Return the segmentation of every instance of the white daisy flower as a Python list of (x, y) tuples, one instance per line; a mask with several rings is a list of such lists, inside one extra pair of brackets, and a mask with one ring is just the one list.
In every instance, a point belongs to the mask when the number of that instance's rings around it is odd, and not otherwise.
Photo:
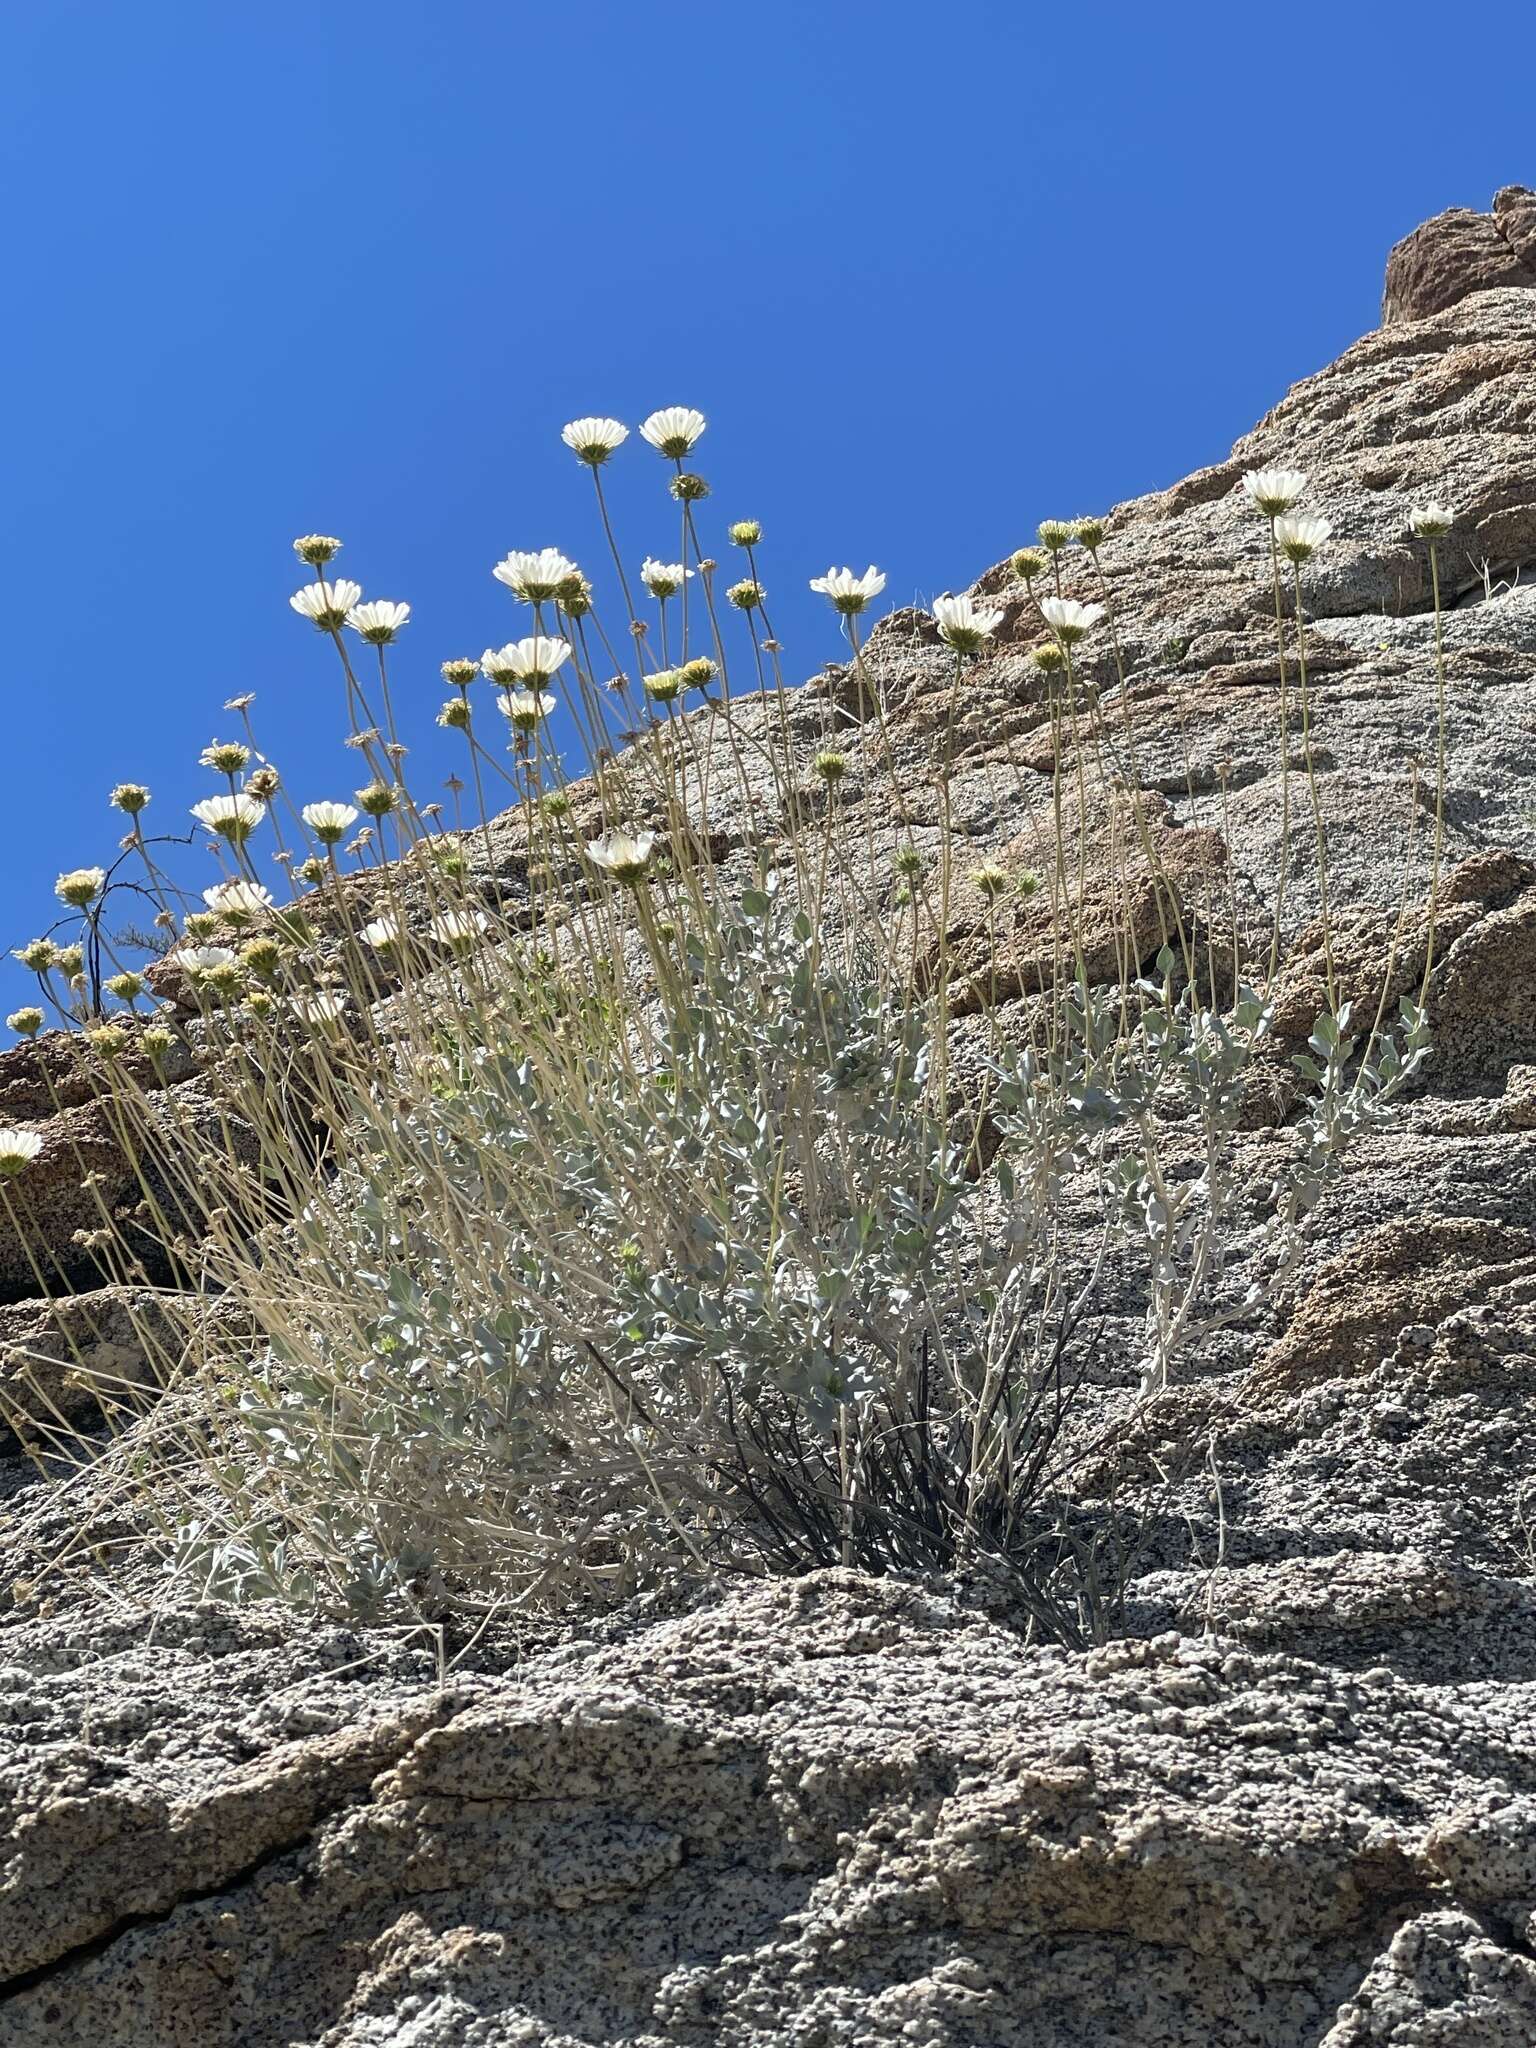
[(293, 1012), (304, 1022), (319, 1029), (330, 1030), (339, 1027), (347, 1008), (347, 998), (343, 994), (328, 990), (321, 990), (311, 995), (294, 998), (291, 1005)]
[(488, 678), (504, 687), (517, 683), (539, 686), (556, 674), (573, 653), (567, 641), (535, 634), (497, 650), (488, 649), (482, 654), (481, 667)]
[(84, 909), (100, 895), (106, 883), (106, 871), (97, 865), (62, 873), (55, 882), (55, 895), (69, 907)]
[(640, 426), (641, 437), (668, 458), (680, 459), (689, 452), (705, 431), (707, 423), (702, 413), (692, 408), (673, 406), (654, 411)]
[(826, 596), (840, 614), (850, 616), (862, 612), (871, 600), (884, 589), (886, 582), (885, 574), (870, 564), (863, 576), (856, 576), (850, 567), (830, 568), (823, 576), (810, 580), (809, 586), (813, 591)]
[(302, 820), (323, 844), (333, 845), (339, 842), (355, 822), (359, 814), (354, 806), (334, 801), (320, 801), (304, 806), (301, 813)]
[(386, 645), (394, 640), (410, 619), (411, 609), (410, 604), (382, 599), (354, 605), (346, 614), (346, 623), (369, 644)]
[(640, 576), (646, 588), (658, 599), (666, 599), (680, 590), (684, 581), (695, 573), (681, 564), (667, 564), (647, 556), (642, 565)]
[(1246, 472), (1241, 485), (1255, 508), (1272, 519), (1289, 511), (1304, 494), (1307, 484), (1306, 473), (1287, 467)]
[(580, 573), (577, 564), (552, 547), (536, 551), (513, 551), (494, 567), (492, 574), (524, 601), (535, 604), (553, 601), (563, 585)]
[(637, 882), (643, 875), (651, 857), (655, 835), (647, 831), (635, 833), (625, 828), (612, 828), (594, 841), (588, 842), (586, 852), (593, 863), (623, 882)]
[(12, 1178), (22, 1172), (38, 1155), (42, 1148), (42, 1138), (37, 1132), (21, 1128), (9, 1127), (0, 1129), (0, 1178)]
[(613, 418), (591, 416), (572, 421), (563, 427), (561, 437), (565, 445), (578, 455), (579, 459), (595, 467), (605, 463), (609, 457), (628, 436), (628, 427)]
[(932, 609), (942, 639), (958, 652), (975, 652), (994, 634), (1004, 617), (1003, 611), (978, 606), (970, 596), (943, 596), (935, 600)]
[(254, 797), (241, 791), (205, 799), (191, 807), (191, 814), (210, 831), (234, 844), (243, 843), (261, 822), (265, 814), (265, 805)]
[(270, 891), (260, 884), (243, 879), (233, 879), (203, 890), (204, 900), (210, 910), (226, 917), (243, 918), (258, 915), (273, 907), (274, 899)]
[(504, 689), (499, 699), (499, 707), (515, 729), (526, 732), (533, 730), (542, 718), (548, 716), (552, 707), (550, 701), (537, 691), (522, 688)]
[(1455, 522), (1456, 515), (1454, 510), (1436, 502), (1429, 502), (1423, 505), (1412, 508), (1409, 514), (1410, 530), (1418, 537), (1428, 539), (1438, 539), (1449, 533)]
[(338, 579), (332, 582), (319, 581), (303, 587), (290, 598), (290, 605), (296, 612), (310, 620), (321, 631), (336, 632), (345, 624), (348, 614), (362, 599), (362, 585), (348, 579)]
[(1072, 645), (1084, 638), (1104, 615), (1104, 605), (1082, 602), (1052, 596), (1042, 600), (1041, 613), (1063, 645)]
[(1275, 541), (1281, 553), (1292, 563), (1305, 563), (1332, 535), (1331, 521), (1316, 513), (1280, 516), (1274, 523)]
[(483, 911), (449, 911), (434, 919), (429, 928), (431, 937), (439, 943), (457, 949), (467, 948), (489, 928), (489, 920)]
[(169, 960), (189, 978), (195, 981), (220, 968), (232, 964), (237, 956), (230, 948), (214, 945), (195, 945), (178, 948), (168, 956)]

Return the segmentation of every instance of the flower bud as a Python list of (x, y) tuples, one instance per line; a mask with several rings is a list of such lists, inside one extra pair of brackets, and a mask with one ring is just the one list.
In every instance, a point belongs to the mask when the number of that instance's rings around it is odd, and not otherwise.
[(114, 787), (109, 796), (110, 804), (131, 816), (135, 816), (147, 806), (151, 799), (149, 790), (141, 784), (125, 782)]
[(672, 478), (669, 483), (669, 491), (677, 501), (687, 503), (699, 502), (710, 494), (710, 486), (702, 477), (692, 473), (682, 472)]
[(441, 664), (440, 672), (444, 681), (458, 688), (467, 688), (476, 678), (480, 671), (479, 662), (466, 659), (452, 659)]
[(297, 538), (293, 543), (293, 550), (303, 562), (312, 567), (323, 567), (331, 561), (341, 549), (343, 544), (339, 539), (329, 536), (311, 534)]
[(41, 1030), (45, 1020), (43, 1011), (35, 1006), (26, 1006), (9, 1015), (6, 1020), (8, 1028), (22, 1037), (32, 1039)]
[(120, 1000), (131, 1003), (142, 993), (144, 986), (143, 978), (135, 972), (125, 971), (110, 977), (104, 984), (107, 991)]
[(728, 529), (728, 539), (734, 545), (744, 548), (752, 547), (760, 543), (762, 538), (762, 531), (760, 523), (752, 518), (735, 522)]

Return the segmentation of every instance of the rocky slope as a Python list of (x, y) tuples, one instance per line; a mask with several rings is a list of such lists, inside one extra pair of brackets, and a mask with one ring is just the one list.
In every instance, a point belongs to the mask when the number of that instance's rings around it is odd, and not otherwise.
[[(93, 1580), (37, 1578), (32, 1545), (11, 1544), (0, 1662), (0, 2041), (49, 2048), (571, 2048), (876, 2044), (1058, 2048), (1529, 2048), (1536, 2032), (1536, 1147), (1536, 196), (1512, 190), (1487, 215), (1444, 214), (1392, 252), (1382, 328), (1293, 390), (1223, 463), (1114, 512), (1102, 555), (1134, 673), (1135, 765), (1168, 866), (1196, 900), (1220, 832), (1258, 917), (1279, 888), (1278, 694), (1265, 537), (1238, 488), (1248, 466), (1303, 466), (1338, 538), (1303, 575), (1312, 631), (1316, 729), (1350, 989), (1372, 1003), (1386, 974), (1406, 990), (1422, 970), (1436, 694), (1426, 552), (1407, 535), (1407, 504), (1432, 495), (1458, 510), (1441, 562), (1448, 580), (1450, 888), (1428, 995), (1436, 1045), (1426, 1082), (1392, 1127), (1368, 1140), (1295, 1285), (1148, 1412), (1131, 1458), (1171, 1476), (1117, 1643), (1082, 1654), (1032, 1645), (957, 1589), (876, 1583), (833, 1572), (790, 1584), (717, 1589), (689, 1612), (640, 1607), (571, 1640), (485, 1642), (446, 1671), (422, 1634), (303, 1629), (265, 1612), (138, 1612), (85, 1495), (60, 1493), (55, 1515), (103, 1546)], [(112, 1148), (48, 1048), (0, 1056), (0, 1111), (42, 1121), (48, 1168), (27, 1245), (0, 1244), (0, 1369), (16, 1402), (88, 1404), (64, 1318), (90, 1371), (136, 1370), (118, 1303), (87, 1292), (62, 1311), (31, 1300), (39, 1245), (83, 1285), (92, 1169), (109, 1205), (128, 1198)], [(994, 658), (971, 672), (955, 730), (951, 806), (976, 854), (1036, 866), (1051, 762), (1032, 611), (1004, 567), (979, 579), (1009, 610)], [(870, 644), (909, 817), (898, 827), (854, 676), (829, 670), (792, 712), (807, 759), (834, 718), (852, 763), (843, 801), (884, 847), (938, 830), (932, 778), (953, 664), (919, 616), (897, 613)], [(1008, 909), (996, 931), (962, 891), (952, 939), (1026, 1003), (1044, 957), (1037, 905)], [(1305, 834), (1290, 851), (1282, 1036), (1305, 1037), (1320, 994)], [(1256, 1187), (1282, 1154), (1288, 1090), (1280, 1068), (1244, 1139)], [(39, 1490), (17, 1460), (0, 1492), (16, 1514)], [(1072, 557), (1072, 593), (1096, 595), (1090, 565)]]

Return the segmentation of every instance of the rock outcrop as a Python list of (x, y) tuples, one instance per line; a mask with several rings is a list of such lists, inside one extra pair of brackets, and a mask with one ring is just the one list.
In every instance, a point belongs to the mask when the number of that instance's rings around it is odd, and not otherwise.
[[(1338, 918), (1334, 971), (1364, 1012), (1424, 987), (1436, 1044), (1421, 1085), (1391, 1126), (1367, 1135), (1299, 1270), (1080, 1477), (1086, 1504), (1159, 1480), (1115, 1641), (1083, 1651), (1041, 1646), (982, 1588), (872, 1581), (835, 1571), (632, 1608), (564, 1634), (364, 1632), (256, 1610), (139, 1610), (115, 1562), (124, 1531), (113, 1508), (13, 1460), (0, 1499), (32, 1518), (8, 1547), (0, 1676), (0, 2048), (835, 2048), (1122, 2048), (1530, 2048), (1536, 2016), (1536, 958), (1536, 195), (1511, 187), (1488, 214), (1443, 214), (1392, 252), (1382, 327), (1290, 392), (1224, 462), (1114, 511), (1100, 557), (1132, 682), (1116, 775), (1082, 793), (1091, 845), (1111, 844), (1137, 802), (1153, 851), (1134, 946), (1154, 951), (1173, 914), (1212, 940), (1280, 914), (1288, 951), (1275, 1002), (1280, 1055), (1307, 1036), (1326, 976), (1297, 759), (1282, 767), (1268, 536), (1240, 491), (1249, 466), (1301, 466), (1337, 539), (1302, 572), (1315, 748)], [(937, 843), (936, 762), (948, 757), (948, 807), (974, 858), (1041, 867), (1056, 740), (1033, 649), (1045, 633), (1005, 563), (978, 580), (1008, 619), (956, 701), (953, 658), (912, 611), (873, 632), (861, 676), (831, 669), (790, 705), (804, 810), (822, 801), (808, 768), (831, 729), (849, 760), (837, 801), (884, 873), (898, 845)], [(0, 1326), (0, 1391), (55, 1405), (90, 1402), (92, 1371), (134, 1374), (110, 1300), (70, 1312), (14, 1303)], [(1041, 981), (1041, 906), (1013, 898), (994, 916), (961, 884), (951, 938), (973, 980), (1027, 1005)], [(1408, 505), (1433, 496), (1457, 511), (1440, 553), (1448, 677), (1446, 859), (1431, 963), (1427, 914), (1438, 698), (1428, 552), (1408, 531)], [(63, 1053), (45, 1047), (0, 1069), (8, 1114), (47, 1116), (64, 1160), (89, 1101), (59, 1099)], [(1242, 1167), (1257, 1190), (1284, 1158), (1294, 1089), (1282, 1056), (1245, 1113)], [(1135, 1323), (1108, 1302), (1105, 1355), (1135, 1356)], [(785, 793), (763, 776), (753, 829), (786, 827)], [(41, 1520), (91, 1568), (52, 1572)], [(744, 832), (741, 814), (699, 820), (726, 856)], [(1063, 557), (1068, 595), (1100, 595), (1092, 564)], [(73, 1230), (79, 1181), (61, 1171), (57, 1228)], [(515, 818), (492, 837), (505, 872), (520, 860)], [(1090, 656), (1088, 684), (1115, 684), (1109, 650)], [(1215, 888), (1230, 846), (1241, 899)], [(701, 712), (695, 743), (725, 745)]]

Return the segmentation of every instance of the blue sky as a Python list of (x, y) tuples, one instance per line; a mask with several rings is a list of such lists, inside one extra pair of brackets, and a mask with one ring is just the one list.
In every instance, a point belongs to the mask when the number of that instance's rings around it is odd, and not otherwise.
[[(413, 603), (396, 673), (418, 792), (453, 768), (451, 737), (433, 730), (439, 660), (513, 636), (520, 615), (488, 570), (508, 548), (549, 544), (598, 560), (588, 482), (557, 440), (572, 414), (697, 404), (712, 421), (696, 462), (714, 485), (710, 521), (754, 514), (768, 530), (763, 569), (793, 675), (836, 651), (831, 618), (803, 586), (831, 561), (884, 566), (895, 602), (964, 584), (1049, 516), (1095, 510), (1217, 458), (1289, 384), (1375, 323), (1386, 248), (1427, 214), (1536, 176), (1528, 105), (1536, 22), (1497, 0), (1460, 40), (1442, 7), (1021, 6), (980, 0), (796, 0), (770, 6), (342, 0), (312, 11), (179, 0), (46, 0), (0, 26), (0, 151), (9, 203), (0, 386), (7, 395), (5, 813), (0, 939), (8, 948), (50, 923), (54, 874), (114, 845), (106, 791), (125, 775), (150, 782), (164, 828), (211, 784), (196, 753), (232, 726), (222, 701), (253, 689), (262, 740), (298, 797), (343, 793), (355, 780), (327, 650), (289, 611), (295, 532), (334, 531), (367, 592)], [(660, 461), (632, 440), (613, 473), (631, 555), (676, 552)], [(0, 981), (7, 1007), (31, 985), (9, 964)]]

